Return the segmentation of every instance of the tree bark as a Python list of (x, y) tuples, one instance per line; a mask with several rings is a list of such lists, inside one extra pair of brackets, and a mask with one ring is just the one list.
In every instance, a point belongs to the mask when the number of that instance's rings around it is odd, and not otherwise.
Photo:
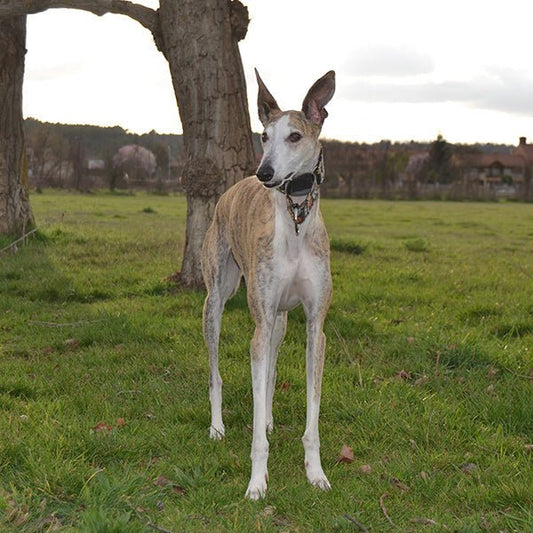
[(20, 237), (35, 224), (29, 203), (27, 186), (28, 180), (23, 128), (22, 107), (22, 89), (24, 69), (26, 26), (26, 15), (11, 17), (0, 17), (0, 235), (7, 235), (15, 237)]
[(188, 205), (186, 240), (181, 271), (181, 281), (184, 286), (203, 286), (201, 271), (201, 250), (205, 233), (211, 221), (217, 200), (223, 192), (241, 178), (253, 172), (255, 161), (253, 149), (244, 75), (237, 41), (245, 35), (248, 21), (247, 11), (241, 3), (224, 0), (179, 0), (160, 0), (161, 29), (182, 124), (187, 161), (182, 176), (182, 182), (186, 192)]

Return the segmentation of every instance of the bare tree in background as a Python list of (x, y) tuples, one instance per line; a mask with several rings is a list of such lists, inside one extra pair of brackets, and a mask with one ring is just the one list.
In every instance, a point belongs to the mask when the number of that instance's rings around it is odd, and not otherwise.
[[(181, 119), (187, 160), (182, 178), (188, 202), (186, 240), (180, 277), (183, 286), (202, 286), (200, 262), (201, 246), (207, 228), (211, 220), (216, 202), (223, 192), (241, 178), (253, 172), (255, 162), (247, 102), (245, 80), (237, 42), (245, 37), (249, 20), (247, 9), (237, 0), (160, 0), (159, 9), (154, 10), (142, 5), (122, 0), (0, 0), (0, 17), (36, 13), (52, 8), (75, 8), (89, 11), (98, 15), (117, 13), (131, 17), (150, 31), (158, 48), (168, 61)], [(18, 128), (22, 129), (21, 101), (17, 106), (20, 114)], [(0, 106), (4, 106), (2, 89), (0, 85)], [(19, 59), (18, 67), (23, 69), (23, 54)], [(25, 33), (21, 33), (22, 45), (23, 50)], [(3, 179), (0, 167), (0, 184)]]
[(26, 19), (24, 15), (8, 17), (0, 17), (0, 235), (21, 237), (34, 223), (27, 192), (28, 177), (23, 130), (22, 103), (22, 86), (23, 82), (26, 28)]

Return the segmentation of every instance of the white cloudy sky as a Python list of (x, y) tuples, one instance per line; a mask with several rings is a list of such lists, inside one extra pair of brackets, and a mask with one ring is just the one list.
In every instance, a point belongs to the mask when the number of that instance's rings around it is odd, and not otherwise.
[[(261, 131), (255, 108), (256, 90), (253, 67), (257, 68), (282, 108), (297, 108), (313, 81), (330, 69), (337, 71), (337, 90), (323, 132), (324, 137), (355, 141), (404, 140), (433, 140), (440, 132), (451, 142), (497, 142), (515, 144), (519, 136), (533, 137), (533, 0), (448, 0), (444, 2), (416, 0), (242, 0), (249, 8), (251, 18), (247, 38), (240, 45), (247, 79), (253, 130)], [(134, 132), (182, 132), (166, 61), (155, 48), (149, 32), (127, 17), (116, 15), (97, 16), (73, 10), (52, 10), (29, 17), (24, 102), (24, 115), (55, 122), (120, 125)], [(153, 8), (159, 0), (137, 0)]]

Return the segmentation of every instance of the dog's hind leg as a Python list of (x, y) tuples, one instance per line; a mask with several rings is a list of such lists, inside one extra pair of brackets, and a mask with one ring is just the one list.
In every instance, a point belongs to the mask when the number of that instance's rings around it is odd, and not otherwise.
[(276, 369), (278, 352), (286, 332), (287, 316), (287, 312), (285, 311), (277, 314), (272, 333), (268, 366), (266, 401), (266, 417), (267, 431), (271, 433), (273, 430), (273, 416), (272, 411), (273, 399), (275, 388), (277, 371)]
[(218, 367), (218, 352), (222, 315), (226, 301), (238, 288), (241, 274), (239, 268), (232, 255), (229, 246), (224, 246), (220, 241), (215, 244), (215, 254), (204, 253), (203, 271), (208, 293), (204, 304), (203, 315), (203, 326), (205, 342), (208, 349), (210, 373), (209, 382), (209, 393), (211, 408), (210, 438), (218, 440), (224, 438), (225, 430), (222, 418), (222, 381)]

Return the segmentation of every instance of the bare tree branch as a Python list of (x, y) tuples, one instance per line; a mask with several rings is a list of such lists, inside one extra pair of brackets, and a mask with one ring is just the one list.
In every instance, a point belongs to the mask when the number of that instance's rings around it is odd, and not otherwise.
[(0, 0), (0, 16), (12, 16), (33, 14), (45, 11), (51, 8), (66, 8), (83, 10), (88, 11), (96, 15), (101, 16), (107, 13), (112, 13), (125, 15), (137, 21), (146, 28), (151, 31), (159, 48), (158, 11), (147, 7), (127, 0)]

